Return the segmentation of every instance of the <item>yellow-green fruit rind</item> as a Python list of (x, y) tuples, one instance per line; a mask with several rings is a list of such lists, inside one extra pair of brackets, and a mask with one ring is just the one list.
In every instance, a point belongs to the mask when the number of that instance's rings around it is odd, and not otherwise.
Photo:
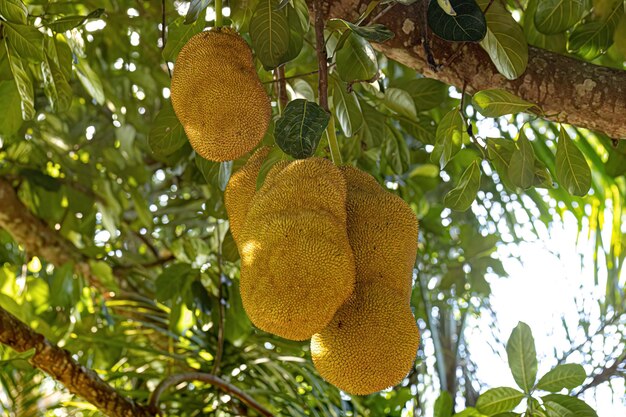
[(279, 166), (271, 170), (263, 185), (259, 190), (252, 205), (251, 213), (261, 213), (271, 210), (271, 211), (308, 209), (328, 212), (345, 224), (347, 220), (346, 207), (346, 199), (347, 193), (346, 182), (340, 170), (329, 160), (321, 158), (311, 158), (292, 162), (286, 166)]
[(348, 235), (354, 255), (357, 274), (357, 283), (373, 280), (400, 291), (406, 298), (410, 296), (412, 285), (412, 273), (417, 251), (418, 225), (416, 216), (407, 203), (399, 197), (385, 190), (370, 175), (352, 167), (342, 167), (341, 170), (347, 182), (347, 192)]
[(224, 193), (224, 200), (229, 219), (231, 232), (236, 243), (239, 247), (241, 229), (245, 223), (245, 219), (250, 206), (251, 201), (256, 193), (256, 185), (258, 174), (265, 159), (270, 151), (270, 147), (262, 147), (251, 156), (243, 167), (232, 175), (228, 183)]
[(354, 262), (345, 230), (345, 225), (328, 213), (309, 210), (272, 212), (247, 218), (245, 240), (240, 249), (242, 260), (240, 286), (243, 306), (254, 325), (263, 330), (290, 340), (304, 340), (323, 329), (330, 321), (335, 313), (353, 291), (355, 277)]
[(269, 125), (271, 114), (270, 100), (256, 72), (250, 47), (237, 33), (229, 29), (224, 28), (202, 32), (194, 36), (184, 45), (176, 59), (171, 85), (171, 97), (173, 108), (184, 129), (193, 148), (203, 158), (214, 161), (224, 161), (236, 159), (250, 151), (262, 140)]
[(311, 338), (311, 354), (315, 367), (323, 378), (343, 391), (355, 395), (366, 395), (377, 392), (400, 383), (413, 366), (420, 338), (418, 329), (408, 303), (399, 302), (400, 294), (396, 290), (372, 283), (362, 285), (358, 283), (354, 293), (340, 309), (327, 327)]

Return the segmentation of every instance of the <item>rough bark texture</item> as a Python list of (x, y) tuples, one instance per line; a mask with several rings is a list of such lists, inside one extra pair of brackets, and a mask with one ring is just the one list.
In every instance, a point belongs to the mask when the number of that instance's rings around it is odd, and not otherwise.
[(101, 290), (105, 290), (98, 277), (93, 274), (89, 265), (73, 244), (51, 228), (40, 219), (33, 215), (29, 210), (20, 200), (10, 183), (0, 177), (0, 228), (4, 229), (11, 234), (14, 240), (19, 243), (30, 256), (37, 256), (48, 261), (57, 266), (61, 266), (68, 262), (74, 262), (76, 272), (86, 277), (89, 282)]
[[(529, 63), (526, 71), (518, 80), (510, 81), (498, 73), (487, 54), (476, 44), (461, 44), (447, 42), (435, 37), (429, 30), (428, 36), (435, 61), (441, 66), (436, 71), (429, 67), (422, 42), (426, 1), (420, 0), (409, 6), (396, 5), (377, 19), (375, 23), (382, 23), (395, 33), (395, 39), (373, 46), (390, 58), (410, 67), (430, 78), (437, 79), (460, 88), (467, 82), (467, 93), (493, 88), (504, 89), (540, 106), (550, 119), (602, 132), (613, 138), (626, 139), (626, 71), (597, 66), (539, 48), (529, 47)], [(324, 0), (325, 18), (341, 18), (354, 21), (367, 6), (371, 0)], [(370, 16), (375, 16), (384, 8), (379, 6)], [(309, 0), (309, 7), (315, 2)]]
[(91, 403), (108, 416), (115, 417), (149, 417), (154, 415), (148, 409), (121, 395), (105, 382), (93, 371), (82, 366), (72, 358), (71, 353), (54, 345), (6, 311), (0, 307), (0, 342), (19, 352), (35, 349), (35, 353), (29, 360), (32, 365), (42, 370), (64, 385), (70, 392), (81, 397)]

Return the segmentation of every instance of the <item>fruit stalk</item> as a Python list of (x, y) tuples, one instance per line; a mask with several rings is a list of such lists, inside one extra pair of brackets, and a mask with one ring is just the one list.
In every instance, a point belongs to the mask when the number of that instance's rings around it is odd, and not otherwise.
[(335, 129), (334, 117), (331, 116), (326, 132), (327, 137), (329, 144), (331, 154), (331, 158), (334, 164), (338, 166), (342, 164), (342, 159), (339, 147)]
[(216, 15), (215, 20), (215, 27), (218, 28), (222, 27), (223, 23), (222, 6), (222, 0), (215, 0), (215, 11)]

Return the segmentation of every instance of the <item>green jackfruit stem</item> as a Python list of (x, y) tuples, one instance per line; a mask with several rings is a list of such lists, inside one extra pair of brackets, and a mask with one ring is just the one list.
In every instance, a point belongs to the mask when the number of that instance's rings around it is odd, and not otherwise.
[(215, 0), (215, 11), (216, 15), (215, 20), (215, 28), (219, 28), (222, 27), (223, 22), (222, 13), (222, 0)]
[(328, 140), (331, 154), (331, 158), (334, 164), (338, 166), (342, 164), (342, 159), (339, 147), (335, 129), (334, 117), (331, 115), (330, 121), (326, 131), (326, 135)]

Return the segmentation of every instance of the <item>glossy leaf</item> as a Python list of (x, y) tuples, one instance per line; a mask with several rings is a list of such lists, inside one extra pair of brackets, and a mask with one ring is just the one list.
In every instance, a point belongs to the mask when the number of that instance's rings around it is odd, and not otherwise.
[(0, 119), (0, 136), (9, 136), (15, 134), (21, 126), (23, 121), (21, 114), (21, 101), (19, 92), (15, 83), (12, 79), (5, 81), (0, 81), (0, 107), (3, 113)]
[(588, 60), (592, 60), (606, 52), (609, 47), (613, 44), (614, 37), (614, 33), (620, 19), (624, 14), (624, 3), (621, 1), (613, 0), (613, 7), (605, 18), (597, 20), (587, 21), (575, 26), (568, 39), (567, 48), (569, 52), (574, 53)]
[[(525, 72), (528, 62), (528, 47), (525, 36), (521, 28), (511, 15), (501, 3), (496, 1), (492, 3), (485, 15), (488, 29), (485, 38), (479, 43), (488, 54), (499, 72), (509, 80), (513, 80), (519, 77)], [(477, 0), (483, 10), (490, 4), (490, 0)]]
[(252, 42), (252, 46), (256, 54), (266, 69), (274, 69), (285, 61), (282, 60), (289, 48), (289, 39), (290, 33), (287, 15), (285, 9), (275, 10), (278, 3), (276, 0), (260, 0), (250, 21), (249, 31)]
[(545, 34), (554, 34), (563, 32), (571, 27), (582, 18), (588, 4), (588, 0), (541, 0), (538, 3), (534, 18), (535, 27), (541, 32)]
[(28, 13), (27, 9), (22, 0), (0, 0), (0, 15), (10, 22), (25, 24), (27, 23), (27, 19)]
[(8, 61), (21, 99), (21, 108), (22, 118), (25, 120), (29, 120), (35, 117), (34, 100), (34, 95), (33, 86), (30, 78), (25, 69), (25, 65), (21, 58), (9, 47), (7, 50)]
[(401, 86), (410, 94), (414, 101), (415, 106), (417, 111), (429, 110), (438, 106), (449, 97), (448, 86), (440, 81), (428, 78), (417, 78)]
[(530, 327), (521, 321), (513, 330), (508, 340), (506, 348), (509, 366), (514, 379), (520, 388), (522, 388), (526, 393), (530, 393), (534, 386), (537, 374), (537, 355), (533, 336)]
[(476, 403), (476, 408), (482, 413), (488, 416), (493, 416), (499, 413), (511, 411), (519, 404), (524, 397), (523, 393), (515, 389), (506, 387), (492, 388), (480, 395)]
[(449, 208), (458, 211), (464, 211), (470, 208), (472, 203), (476, 197), (476, 195), (480, 188), (480, 166), (478, 161), (474, 161), (463, 173), (456, 187), (447, 193), (444, 199), (444, 205)]
[[(204, 20), (204, 13), (209, 4), (211, 4), (213, 0), (191, 0), (186, 16), (184, 18), (184, 23), (187, 25), (194, 23), (199, 20)], [(198, 18), (202, 15), (201, 19)]]
[(392, 87), (385, 90), (385, 95), (384, 102), (387, 107), (397, 113), (410, 119), (417, 119), (417, 113), (413, 99), (407, 91), (397, 88)]
[(481, 114), (487, 117), (498, 117), (509, 114), (514, 114), (526, 111), (534, 106), (534, 104), (524, 100), (507, 91), (498, 89), (493, 89), (489, 90), (484, 90), (475, 94), (472, 99), (472, 103)]
[(561, 126), (556, 153), (556, 174), (559, 182), (570, 194), (578, 196), (583, 196), (587, 194), (591, 185), (591, 174), (590, 169), (582, 153), (566, 132)]
[(453, 399), (447, 391), (443, 391), (440, 395), (435, 402), (433, 417), (451, 417), (453, 412)]
[(359, 102), (354, 92), (347, 92), (346, 87), (342, 82), (333, 77), (332, 78), (332, 102), (335, 115), (340, 126), (346, 137), (352, 137), (354, 133), (360, 129), (363, 123), (363, 117), (359, 103)]
[(544, 34), (537, 29), (535, 25), (534, 18), (539, 0), (529, 0), (528, 4), (524, 13), (523, 29), (529, 44), (538, 47), (562, 53), (566, 51), (567, 36), (564, 31), (556, 34)]
[(435, 148), (431, 155), (431, 161), (438, 164), (442, 170), (461, 148), (464, 134), (464, 129), (463, 120), (459, 111), (455, 108), (446, 114), (440, 122), (437, 128), (436, 135), (436, 141)]
[(369, 80), (375, 77), (378, 71), (378, 64), (374, 50), (368, 41), (355, 33), (351, 33), (347, 38), (341, 49), (336, 52), (336, 59), (337, 71), (341, 79), (346, 82), (365, 81)]
[(454, 0), (450, 2), (456, 14), (452, 15), (443, 10), (436, 0), (431, 0), (428, 9), (428, 24), (432, 31), (438, 36), (446, 40), (451, 41), (477, 42), (482, 40), (485, 36), (487, 32), (487, 28), (485, 18), (480, 8), (474, 0)]
[(297, 99), (289, 103), (286, 107), (283, 114), (276, 123), (275, 134), (276, 142), (283, 151), (292, 157), (300, 159), (312, 156), (316, 150), (322, 135), (328, 124), (330, 117), (320, 106), (313, 102), (309, 102), (303, 99)]
[(152, 152), (161, 155), (169, 155), (179, 149), (188, 141), (185, 133), (183, 127), (176, 116), (172, 107), (171, 102), (167, 101), (157, 115), (152, 125), (148, 138), (148, 143)]
[(553, 392), (558, 392), (565, 388), (566, 389), (570, 390), (581, 385), (584, 381), (586, 377), (586, 373), (583, 367), (578, 364), (561, 364), (552, 369), (541, 378), (537, 384), (537, 388), (543, 390)]
[(517, 148), (512, 154), (508, 170), (509, 179), (514, 186), (524, 189), (530, 188), (533, 184), (534, 178), (535, 154), (532, 146), (530, 142), (527, 138), (522, 127), (518, 136), (517, 143)]
[(550, 394), (542, 397), (542, 399), (544, 402), (553, 402), (557, 404), (571, 412), (576, 417), (598, 417), (597, 413), (587, 404), (583, 401), (575, 397), (571, 397), (566, 395), (558, 394)]
[(359, 26), (343, 19), (330, 19), (327, 25), (332, 28), (344, 29), (348, 29), (367, 40), (373, 42), (381, 43), (389, 40), (394, 37), (394, 33), (381, 24), (374, 24), (366, 26)]

